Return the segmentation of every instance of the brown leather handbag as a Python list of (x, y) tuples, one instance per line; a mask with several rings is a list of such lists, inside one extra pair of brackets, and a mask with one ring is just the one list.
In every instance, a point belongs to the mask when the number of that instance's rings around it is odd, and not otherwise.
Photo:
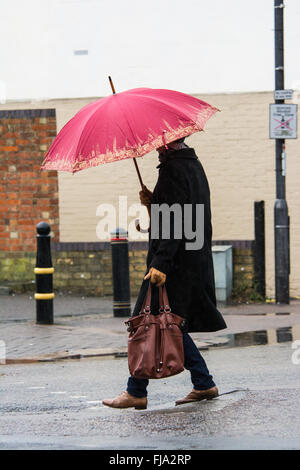
[(149, 287), (139, 315), (132, 317), (124, 323), (128, 326), (129, 335), (128, 342), (128, 364), (130, 373), (134, 378), (153, 379), (158, 379), (178, 374), (184, 370), (184, 356), (182, 334), (180, 326), (185, 320), (181, 317), (171, 312), (167, 295), (166, 286), (159, 287), (159, 313), (156, 315), (151, 314), (151, 293), (152, 287), (149, 281)]

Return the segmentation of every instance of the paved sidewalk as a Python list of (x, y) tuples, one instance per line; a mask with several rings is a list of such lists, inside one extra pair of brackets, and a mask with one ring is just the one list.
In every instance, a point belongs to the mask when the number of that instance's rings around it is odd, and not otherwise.
[[(62, 296), (58, 295), (54, 300), (55, 316), (55, 325), (35, 325), (35, 302), (31, 295), (16, 295), (10, 296), (0, 295), (0, 317), (1, 327), (0, 340), (5, 342), (6, 352), (6, 363), (14, 363), (48, 361), (60, 359), (102, 356), (122, 357), (126, 356), (127, 346), (127, 332), (124, 323), (125, 318), (114, 318), (112, 312), (112, 298)], [(273, 343), (300, 339), (300, 300), (292, 300), (290, 305), (258, 304), (246, 304), (220, 307), (228, 327), (228, 329), (213, 333), (196, 333), (192, 335), (199, 349), (207, 349), (211, 347)], [(132, 299), (133, 306), (136, 299)]]

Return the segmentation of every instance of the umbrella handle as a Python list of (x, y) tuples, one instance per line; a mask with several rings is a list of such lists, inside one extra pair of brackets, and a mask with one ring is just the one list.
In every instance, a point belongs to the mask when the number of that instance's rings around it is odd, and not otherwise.
[[(144, 187), (144, 186), (140, 173), (136, 160), (135, 156), (133, 159), (135, 166), (139, 179), (141, 186), (142, 190)], [(151, 216), (151, 211), (150, 206), (147, 206), (147, 209), (149, 217)]]
[[(135, 156), (133, 159), (138, 176), (141, 186), (142, 190), (144, 187), (144, 186), (140, 173), (136, 160)], [(136, 219), (136, 229), (140, 232), (141, 230), (138, 219), (137, 221)], [(148, 213), (150, 219), (151, 217), (151, 210), (150, 206), (147, 206), (147, 209)], [(147, 232), (149, 231), (149, 227), (146, 231)]]
[[(142, 190), (144, 187), (144, 186), (140, 173), (136, 160), (135, 156), (133, 159), (138, 176), (141, 186)], [(135, 222), (136, 228), (139, 232), (142, 231), (138, 220), (136, 220), (136, 224)], [(150, 219), (151, 217), (151, 209), (149, 205), (146, 205), (149, 217)], [(148, 229), (145, 231), (142, 232), (146, 233), (144, 232), (149, 232), (149, 226)]]

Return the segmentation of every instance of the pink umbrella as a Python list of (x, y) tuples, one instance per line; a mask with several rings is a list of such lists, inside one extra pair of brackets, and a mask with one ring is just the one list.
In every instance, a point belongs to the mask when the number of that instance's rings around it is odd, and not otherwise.
[(201, 100), (180, 92), (163, 89), (138, 88), (116, 94), (111, 80), (113, 95), (100, 99), (85, 106), (63, 127), (53, 142), (47, 153), (41, 168), (45, 170), (58, 170), (74, 172), (102, 164), (129, 158), (133, 158), (139, 177), (141, 185), (143, 185), (135, 158), (140, 157), (168, 143), (196, 132), (203, 130), (205, 123), (218, 109)]

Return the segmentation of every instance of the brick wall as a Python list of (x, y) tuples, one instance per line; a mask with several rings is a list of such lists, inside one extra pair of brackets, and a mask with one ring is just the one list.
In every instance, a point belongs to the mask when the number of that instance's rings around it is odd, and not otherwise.
[[(55, 269), (54, 278), (54, 291), (71, 292), (78, 295), (94, 295), (99, 296), (112, 295), (113, 291), (112, 280), (112, 269), (110, 243), (102, 242), (94, 243), (52, 243), (52, 258)], [(17, 292), (28, 290), (35, 291), (34, 278), (35, 252), (19, 253), (0, 252), (0, 284), (10, 286)], [(233, 244), (233, 263), (234, 267), (233, 280), (233, 287), (239, 299), (244, 299), (245, 293), (251, 296), (254, 276), (253, 249), (251, 241), (242, 242), (238, 241), (227, 241), (223, 244)], [(147, 243), (141, 242), (129, 242), (129, 263), (131, 296), (137, 296), (146, 268)], [(217, 244), (222, 244), (219, 240)]]
[[(101, 296), (113, 294), (112, 277), (112, 268), (110, 247), (109, 242), (99, 249), (91, 247), (86, 250), (81, 248), (80, 250), (72, 248), (67, 250), (62, 248), (57, 251), (52, 249), (52, 261), (55, 268), (54, 277), (54, 288), (55, 292), (71, 293), (77, 295), (84, 295)], [(36, 252), (29, 252), (25, 253), (0, 251), (0, 285), (11, 287), (13, 292), (34, 292), (35, 288), (35, 279), (34, 271)], [(139, 249), (129, 249), (130, 271), (130, 284), (131, 294), (135, 295), (138, 293), (146, 267), (146, 251)]]
[(0, 251), (7, 252), (29, 252), (35, 250), (35, 225), (42, 220), (50, 222), (54, 239), (58, 241), (59, 233), (58, 208), (58, 183), (57, 172), (48, 172), (39, 170), (45, 153), (56, 134), (56, 118), (54, 109), (33, 109), (31, 110), (0, 110)]
[[(75, 294), (96, 295), (113, 295), (111, 250), (110, 243), (102, 242), (94, 243), (52, 243), (52, 252), (53, 264), (55, 267), (54, 284), (55, 290), (70, 291)], [(131, 294), (137, 296), (146, 268), (147, 243), (133, 242), (129, 242), (129, 269)]]

